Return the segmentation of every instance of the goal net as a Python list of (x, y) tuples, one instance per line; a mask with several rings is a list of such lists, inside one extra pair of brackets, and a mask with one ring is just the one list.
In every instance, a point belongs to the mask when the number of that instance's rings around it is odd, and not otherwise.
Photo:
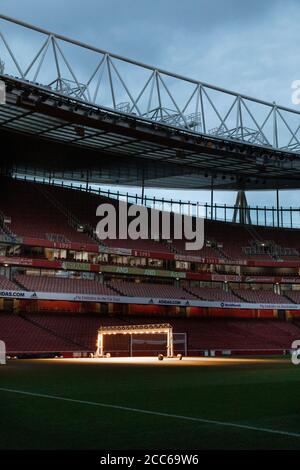
[[(167, 342), (166, 337), (158, 335), (153, 336), (145, 335), (140, 336), (132, 336), (128, 346), (129, 348), (129, 356), (146, 356), (151, 355), (166, 354)], [(174, 355), (181, 354), (187, 357), (187, 337), (186, 333), (173, 333), (173, 349)]]
[(96, 356), (102, 357), (109, 353), (114, 356), (124, 356), (128, 357), (139, 356), (151, 356), (161, 354), (171, 357), (178, 354), (187, 355), (187, 344), (186, 333), (174, 333), (170, 324), (157, 324), (153, 325), (149, 324), (147, 325), (131, 325), (107, 327), (101, 327), (98, 331), (98, 336)]

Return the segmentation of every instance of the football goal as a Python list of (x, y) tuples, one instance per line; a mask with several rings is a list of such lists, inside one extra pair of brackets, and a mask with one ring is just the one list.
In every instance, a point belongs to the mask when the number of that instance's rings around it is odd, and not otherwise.
[[(115, 350), (120, 353), (122, 350), (124, 355), (134, 356), (134, 345), (140, 345), (139, 351), (147, 351), (148, 354), (151, 353), (151, 346), (155, 347), (152, 348), (153, 354), (156, 347), (165, 348), (166, 357), (174, 357), (174, 335), (172, 326), (167, 323), (164, 324), (129, 325), (115, 326), (101, 326), (98, 331), (96, 357), (103, 357), (108, 353), (112, 352)], [(119, 346), (116, 347), (116, 341), (112, 342), (106, 341), (105, 339), (107, 336), (113, 339), (121, 336), (125, 337), (127, 334), (127, 345), (123, 349)], [(186, 353), (186, 346), (183, 348)], [(119, 340), (118, 345), (122, 344)], [(155, 335), (157, 339), (152, 335)]]

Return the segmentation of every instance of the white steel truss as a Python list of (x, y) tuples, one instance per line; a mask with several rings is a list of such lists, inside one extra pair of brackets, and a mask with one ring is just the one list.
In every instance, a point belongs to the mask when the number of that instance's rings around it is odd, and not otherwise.
[[(184, 129), (197, 134), (218, 136), (228, 141), (239, 141), (293, 153), (300, 153), (300, 111), (257, 99), (150, 66), (66, 37), (0, 14), (0, 77), (5, 74), (17, 77), (23, 81), (45, 87), (50, 90), (90, 104), (165, 125), (174, 128)], [(25, 61), (23, 45), (28, 42), (29, 53)], [(17, 39), (13, 36), (18, 29)]]

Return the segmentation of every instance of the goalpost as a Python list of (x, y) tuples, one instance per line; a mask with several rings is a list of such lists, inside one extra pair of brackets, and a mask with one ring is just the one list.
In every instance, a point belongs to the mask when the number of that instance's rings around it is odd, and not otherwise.
[[(163, 339), (157, 338), (152, 339), (151, 335), (136, 336), (130, 335), (129, 354), (132, 358), (137, 351), (145, 351), (152, 345), (153, 349), (157, 348), (157, 351), (164, 346), (166, 347), (166, 338)], [(174, 349), (173, 354), (176, 355), (180, 353), (181, 355), (186, 356), (188, 355), (187, 340), (187, 332), (181, 333), (173, 332), (173, 347)]]
[[(133, 335), (156, 335), (154, 334), (162, 335), (162, 334), (166, 335), (167, 341), (167, 357), (173, 357), (174, 355), (173, 329), (171, 325), (166, 323), (167, 324), (158, 324), (136, 325), (110, 326), (101, 326), (98, 331), (97, 344), (97, 349), (95, 355), (97, 357), (104, 357), (104, 337), (107, 335), (128, 335), (132, 338)], [(131, 355), (132, 353), (132, 339), (131, 341)]]

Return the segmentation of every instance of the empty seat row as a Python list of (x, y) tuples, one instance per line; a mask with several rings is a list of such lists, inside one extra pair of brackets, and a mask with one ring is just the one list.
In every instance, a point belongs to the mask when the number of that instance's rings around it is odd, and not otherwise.
[(125, 296), (138, 297), (152, 297), (156, 298), (177, 299), (195, 299), (196, 297), (180, 288), (175, 286), (166, 284), (137, 283), (131, 282), (119, 281), (117, 282), (110, 282), (109, 284), (112, 288), (116, 290)]
[(111, 295), (115, 294), (108, 286), (97, 281), (89, 280), (66, 278), (22, 275), (15, 275), (15, 280), (27, 290), (32, 291), (45, 292), (71, 293), (93, 295)]
[[(100, 326), (119, 326), (125, 324), (165, 323), (167, 318), (161, 317), (149, 318), (129, 317), (119, 318), (103, 316), (76, 314), (27, 314), (22, 317), (14, 314), (0, 313), (0, 325), (1, 337), (6, 343), (8, 352), (53, 352), (76, 351), (94, 351), (96, 347), (97, 331)], [(300, 328), (297, 323), (288, 323), (276, 320), (235, 320), (168, 318), (168, 322), (172, 325), (175, 343), (179, 338), (175, 333), (186, 333), (188, 350), (190, 355), (196, 355), (207, 349), (246, 350), (262, 350), (289, 349), (292, 342), (299, 338)], [(118, 348), (123, 350), (124, 355), (129, 355), (129, 349), (127, 345), (116, 337), (113, 343), (106, 337), (104, 346), (106, 351), (114, 353)], [(134, 351), (138, 353), (145, 352), (148, 346), (140, 342), (133, 345)], [(162, 338), (152, 337), (157, 340)]]

